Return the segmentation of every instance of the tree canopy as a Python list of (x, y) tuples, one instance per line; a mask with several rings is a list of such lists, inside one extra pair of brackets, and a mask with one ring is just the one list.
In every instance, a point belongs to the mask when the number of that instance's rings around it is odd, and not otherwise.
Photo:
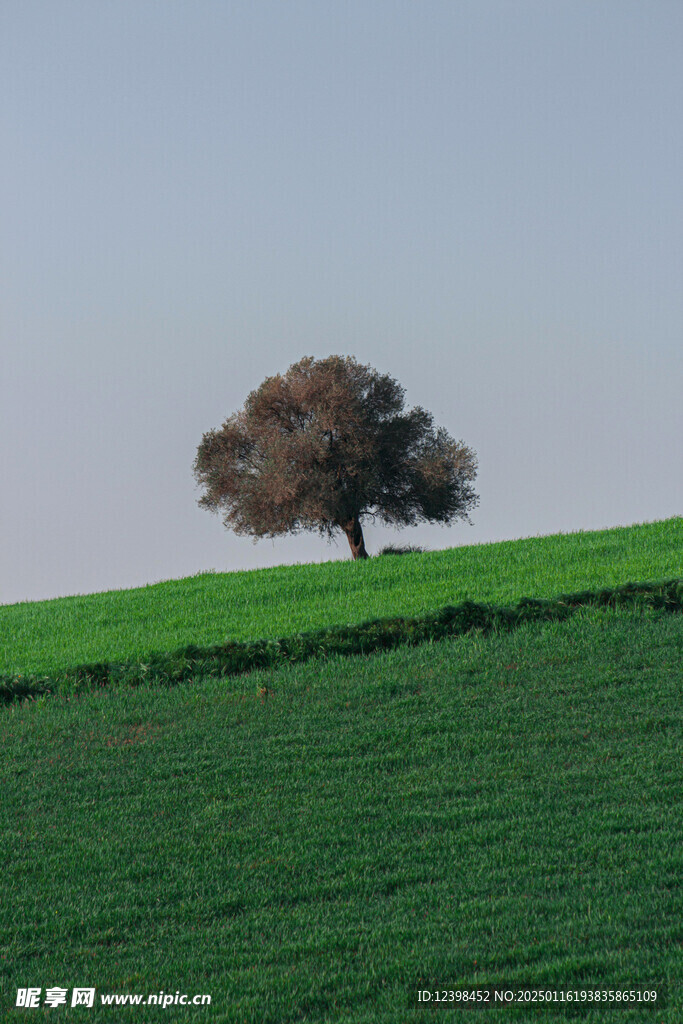
[(425, 521), (445, 524), (466, 515), (479, 502), (470, 485), (476, 476), (476, 454), (461, 442), (454, 441), (444, 428), (434, 428), (432, 415), (419, 406), (404, 412), (404, 390), (394, 379), (348, 357), (332, 356), (323, 359), (305, 358), (290, 367), (285, 374), (269, 377), (247, 397), (244, 408), (228, 417), (221, 427), (204, 434), (193, 466), (196, 481), (206, 489), (198, 505), (223, 514), (224, 525), (238, 534), (267, 537), (312, 530), (331, 537), (339, 530), (346, 535), (354, 558), (367, 558), (361, 524), (366, 516), (390, 525), (409, 526)]

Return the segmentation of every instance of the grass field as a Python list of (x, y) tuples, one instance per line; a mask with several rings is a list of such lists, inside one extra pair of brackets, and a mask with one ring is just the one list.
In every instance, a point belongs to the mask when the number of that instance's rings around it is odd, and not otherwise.
[(363, 563), (343, 561), (193, 577), (132, 590), (0, 607), (0, 672), (48, 673), (85, 662), (142, 658), (156, 651), (166, 651), (193, 643), (202, 646), (232, 640), (278, 637), (332, 625), (353, 624), (378, 617), (419, 614), (466, 599), (509, 604), (523, 597), (550, 598), (562, 593), (629, 582), (683, 577), (683, 517), (616, 529), (465, 547), (429, 553), (371, 559)]
[[(660, 1005), (585, 1009), (513, 1007), (475, 1013), (479, 1021), (681, 1021), (680, 691), (683, 680), (683, 629), (679, 615), (579, 611), (572, 619), (487, 638), (475, 635), (371, 657), (334, 659), (221, 681), (200, 679), (174, 689), (110, 691), (14, 706), (1, 714), (3, 892), (0, 914), (0, 1008), (6, 1020), (236, 1022), (340, 1021), (355, 1023), (428, 1021), (431, 1011), (413, 1007), (417, 987), (530, 986), (546, 989), (657, 989)], [(12, 1009), (18, 986), (96, 986), (98, 993), (210, 993), (211, 1007)], [(448, 1019), (470, 1020), (470, 1012), (443, 1010)]]
[[(69, 697), (54, 695), (0, 708), (0, 847), (4, 854), (0, 914), (0, 1020), (131, 1022), (410, 1024), (432, 1019), (415, 1001), (418, 988), (524, 987), (559, 992), (590, 990), (657, 991), (657, 1004), (441, 1009), (452, 1020), (680, 1024), (683, 1012), (680, 792), (683, 615), (652, 610), (580, 608), (565, 622), (527, 623), (508, 633), (472, 634), (373, 655), (319, 659), (227, 678), (196, 677), (177, 686), (110, 687)], [(131, 591), (1, 608), (5, 666), (36, 670), (226, 638), (250, 639), (391, 614), (417, 614), (463, 598), (506, 602), (640, 580), (682, 577), (683, 518), (638, 527), (375, 560), (193, 578)], [(101, 1005), (102, 995), (210, 994), (209, 1007)], [(67, 1006), (15, 1007), (18, 988), (67, 989)], [(98, 990), (93, 1009), (68, 1005), (74, 985)]]

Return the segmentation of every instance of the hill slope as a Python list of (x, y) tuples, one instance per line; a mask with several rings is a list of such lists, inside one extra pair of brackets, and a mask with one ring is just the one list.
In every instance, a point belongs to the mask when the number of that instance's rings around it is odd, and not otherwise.
[(131, 590), (0, 607), (0, 672), (46, 673), (92, 661), (142, 659), (151, 652), (172, 650), (190, 644), (204, 646), (225, 641), (285, 636), (295, 632), (395, 615), (418, 615), (465, 599), (510, 604), (526, 596), (549, 598), (563, 593), (630, 582), (683, 577), (683, 518), (620, 528), (457, 548), (429, 553), (371, 559), (360, 564), (347, 561), (193, 577)]
[[(487, 638), (475, 635), (380, 655), (309, 663), (228, 680), (201, 680), (177, 688), (108, 691), (10, 708), (0, 718), (0, 840), (6, 852), (0, 910), (0, 1005), (8, 1021), (23, 1019), (27, 1011), (13, 1008), (18, 986), (96, 986), (98, 1002), (86, 1015), (95, 1023), (137, 1021), (144, 1009), (99, 1006), (101, 993), (211, 993), (210, 1008), (168, 1008), (175, 1022), (287, 1024), (294, 1021), (402, 1024), (425, 1021), (425, 1011), (412, 1008), (418, 987), (532, 986), (546, 991), (607, 990), (657, 991), (658, 1007), (595, 1005), (577, 1018), (593, 1022), (680, 1021), (680, 839), (675, 824), (681, 783), (679, 699), (683, 675), (682, 616), (592, 609), (567, 620)], [(543, 1008), (543, 1021), (576, 1020), (576, 1006)], [(529, 1006), (505, 1007), (505, 1021), (530, 1021)], [(476, 1012), (481, 1023), (500, 1021), (501, 1009)], [(61, 1007), (59, 1019), (75, 1020), (78, 1011)]]

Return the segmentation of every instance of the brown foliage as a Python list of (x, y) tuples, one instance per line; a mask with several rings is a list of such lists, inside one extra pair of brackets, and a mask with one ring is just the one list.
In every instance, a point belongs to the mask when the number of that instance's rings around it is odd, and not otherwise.
[(319, 361), (307, 356), (283, 374), (268, 378), (248, 396), (243, 409), (230, 416), (220, 429), (204, 434), (193, 466), (196, 481), (206, 489), (198, 504), (223, 515), (224, 525), (238, 533), (263, 538), (310, 529), (331, 537), (338, 529), (346, 533), (354, 558), (366, 557), (361, 526), (362, 516), (376, 517), (389, 525), (408, 526), (424, 520), (442, 523), (464, 517), (479, 501), (469, 484), (476, 477), (476, 454), (460, 442), (455, 442), (443, 428), (434, 429), (432, 416), (420, 407), (404, 412), (404, 389), (393, 379), (359, 363), (351, 357), (332, 356)]

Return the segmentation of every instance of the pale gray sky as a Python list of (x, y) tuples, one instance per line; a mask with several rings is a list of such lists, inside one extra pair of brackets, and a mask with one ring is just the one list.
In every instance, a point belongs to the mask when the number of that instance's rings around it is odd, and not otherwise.
[(221, 423), (264, 378), (306, 355), (350, 354), (401, 381), (410, 405), (421, 404), (480, 457), (475, 525), (365, 530), (369, 550), (399, 539), (433, 548), (665, 518), (683, 512), (683, 199), (683, 5), (677, 0), (456, 0), (270, 0), (5, 0), (0, 13), (2, 435), (2, 549), (0, 603), (135, 586), (195, 572), (350, 557), (345, 538), (332, 547), (314, 534), (257, 543), (226, 532), (219, 518), (199, 509), (191, 465), (203, 432)]

